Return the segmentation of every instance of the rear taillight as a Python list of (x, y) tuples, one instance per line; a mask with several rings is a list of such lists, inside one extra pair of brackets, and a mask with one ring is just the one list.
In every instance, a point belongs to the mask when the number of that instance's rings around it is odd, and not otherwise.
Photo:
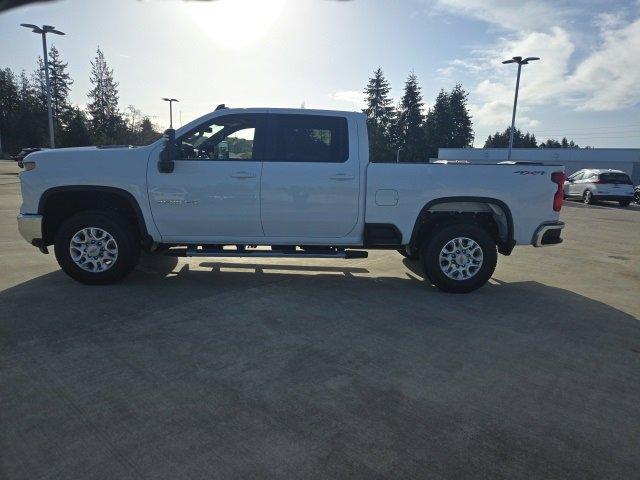
[(554, 195), (553, 206), (553, 210), (557, 212), (561, 210), (563, 202), (563, 188), (566, 177), (564, 172), (553, 172), (551, 175), (551, 181), (557, 184), (557, 189)]
[(24, 170), (27, 171), (34, 170), (36, 167), (36, 163), (33, 161), (29, 161), (27, 162), (23, 162)]

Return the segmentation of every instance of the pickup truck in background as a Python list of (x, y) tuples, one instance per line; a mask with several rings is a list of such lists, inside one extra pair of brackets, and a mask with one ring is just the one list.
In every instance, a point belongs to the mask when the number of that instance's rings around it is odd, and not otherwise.
[(30, 154), (20, 176), (23, 201), (17, 222), (23, 238), (46, 254), (52, 244), (60, 267), (73, 278), (86, 284), (107, 284), (120, 280), (134, 268), (142, 250), (178, 256), (197, 257), (274, 256), (292, 258), (364, 258), (370, 249), (393, 249), (422, 263), (427, 281), (448, 292), (470, 292), (486, 283), (496, 268), (497, 254), (510, 255), (515, 245), (547, 246), (560, 243), (563, 225), (558, 219), (563, 199), (564, 167), (544, 165), (486, 165), (403, 163), (399, 164), (369, 163), (366, 116), (352, 112), (276, 109), (229, 109), (221, 107), (144, 147), (91, 147), (48, 150)]

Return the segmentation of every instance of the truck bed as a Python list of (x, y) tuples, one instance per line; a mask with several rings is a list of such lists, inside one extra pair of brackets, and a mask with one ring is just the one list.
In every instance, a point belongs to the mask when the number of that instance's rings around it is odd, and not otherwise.
[(552, 165), (440, 164), (416, 164), (408, 163), (394, 164), (372, 163), (367, 166), (366, 219), (367, 224), (394, 224), (400, 231), (403, 237), (403, 243), (408, 243), (417, 217), (423, 208), (429, 204), (437, 209), (436, 203), (449, 202), (478, 202), (493, 200), (508, 210), (507, 214), (513, 219), (513, 234), (516, 244), (529, 245), (536, 230), (542, 223), (557, 221), (560, 213), (553, 210), (553, 199), (558, 186), (551, 181), (551, 173), (564, 171), (564, 167)]

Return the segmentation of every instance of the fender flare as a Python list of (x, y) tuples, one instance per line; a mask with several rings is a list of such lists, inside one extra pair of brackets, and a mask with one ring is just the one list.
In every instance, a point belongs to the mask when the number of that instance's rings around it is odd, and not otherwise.
[(49, 198), (53, 195), (60, 193), (74, 192), (81, 193), (101, 192), (116, 195), (126, 200), (132, 208), (135, 214), (137, 226), (143, 242), (145, 246), (153, 244), (154, 241), (148, 230), (141, 208), (136, 198), (129, 191), (119, 188), (107, 186), (89, 185), (70, 185), (66, 186), (51, 187), (42, 193), (38, 205), (38, 214), (44, 215), (46, 206)]
[(511, 211), (504, 201), (488, 197), (466, 196), (455, 196), (453, 197), (442, 197), (429, 201), (421, 210), (415, 222), (410, 241), (410, 246), (415, 243), (423, 218), (425, 218), (429, 210), (436, 205), (444, 203), (469, 202), (493, 204), (500, 208), (504, 213), (507, 223), (507, 239), (499, 244), (499, 252), (504, 255), (510, 255), (515, 245), (514, 234), (514, 228), (513, 219)]

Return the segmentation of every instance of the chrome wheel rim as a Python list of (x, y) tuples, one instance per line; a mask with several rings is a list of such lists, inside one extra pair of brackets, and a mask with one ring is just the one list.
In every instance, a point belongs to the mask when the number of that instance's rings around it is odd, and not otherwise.
[(483, 264), (483, 252), (478, 243), (471, 239), (466, 237), (458, 237), (447, 242), (441, 250), (439, 257), (439, 263), (441, 271), (449, 278), (460, 281), (467, 280), (475, 276), (480, 270)]
[(111, 234), (101, 228), (95, 227), (88, 227), (79, 231), (72, 237), (69, 248), (71, 258), (77, 266), (88, 272), (98, 273), (108, 271), (115, 263), (118, 256), (118, 248), (117, 243)]
[(591, 198), (591, 193), (588, 191), (586, 191), (584, 195), (584, 203), (589, 203)]

